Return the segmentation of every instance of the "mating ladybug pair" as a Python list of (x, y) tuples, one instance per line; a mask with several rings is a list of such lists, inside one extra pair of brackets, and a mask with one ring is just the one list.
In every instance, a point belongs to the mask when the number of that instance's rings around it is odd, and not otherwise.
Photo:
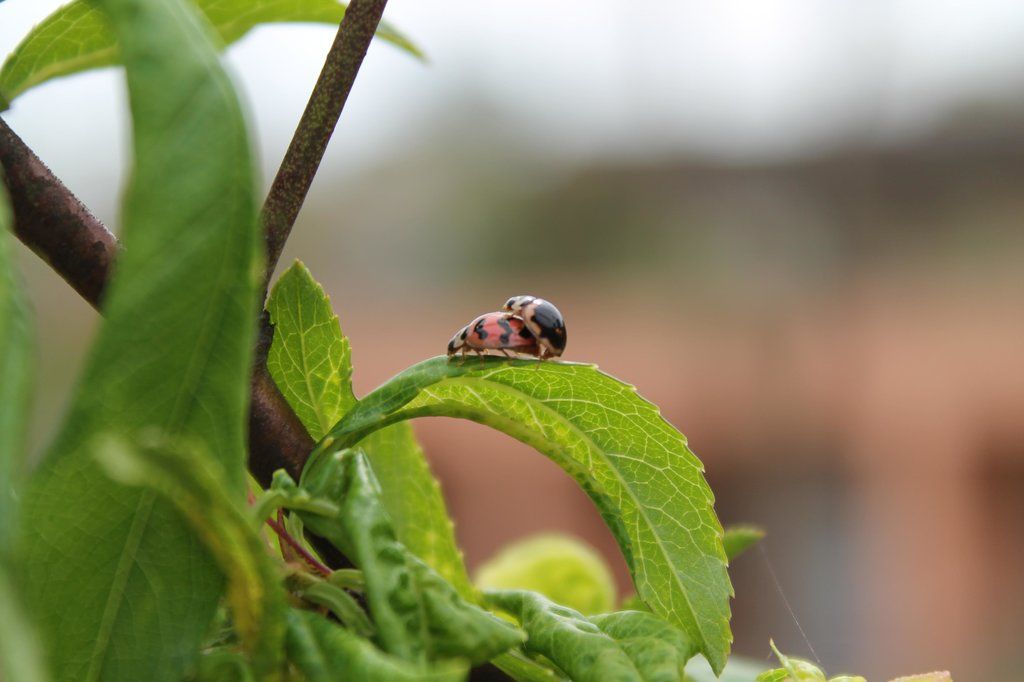
[(449, 342), (447, 351), (449, 358), (460, 351), (463, 357), (470, 351), (482, 356), (489, 351), (498, 351), (509, 357), (510, 353), (533, 356), (542, 359), (561, 356), (566, 344), (566, 329), (562, 315), (554, 305), (541, 298), (526, 295), (509, 298), (502, 311), (481, 315), (457, 332)]

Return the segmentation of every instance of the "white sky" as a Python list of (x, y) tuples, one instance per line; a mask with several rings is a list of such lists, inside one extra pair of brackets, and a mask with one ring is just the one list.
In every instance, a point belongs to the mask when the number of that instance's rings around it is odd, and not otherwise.
[[(386, 16), (425, 49), (431, 60), (426, 66), (382, 43), (372, 48), (325, 164), (340, 172), (401, 154), (469, 102), (489, 113), (488, 120), (459, 120), (484, 135), (498, 133), (517, 146), (563, 156), (654, 155), (689, 152), (734, 159), (760, 159), (808, 153), (852, 135), (880, 139), (916, 134), (973, 99), (1014, 101), (1024, 92), (1024, 3), (1019, 0), (631, 0), (429, 0), (391, 0)], [(126, 135), (120, 74), (111, 69), (53, 82), (21, 97), (4, 117), (86, 200), (120, 178), (119, 163), (97, 164), (98, 159), (121, 159)], [(229, 51), (229, 61), (248, 99), (267, 173), (284, 148), (334, 33), (326, 26), (276, 26), (258, 29)], [(61, 3), (56, 0), (8, 0), (0, 5), (0, 52), (6, 54), (33, 24)], [(105, 196), (97, 212), (104, 214), (109, 200)]]

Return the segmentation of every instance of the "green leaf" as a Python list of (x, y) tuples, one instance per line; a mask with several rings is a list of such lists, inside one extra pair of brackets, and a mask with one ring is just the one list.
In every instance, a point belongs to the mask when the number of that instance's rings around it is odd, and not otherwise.
[(643, 679), (652, 682), (675, 682), (683, 677), (686, 662), (696, 654), (696, 648), (683, 632), (651, 613), (639, 611), (621, 611), (589, 617), (590, 621), (597, 625), (603, 632), (613, 638), (626, 653), (640, 672)]
[[(281, 276), (271, 292), (267, 306), (275, 332), (268, 358), (268, 367), (275, 382), (312, 437), (318, 440), (354, 406), (356, 401), (351, 384), (352, 367), (349, 343), (340, 328), (329, 299), (304, 265), (297, 261)], [(455, 539), (453, 527), (439, 486), (433, 475), (409, 425), (397, 424), (372, 434), (358, 445), (367, 453), (383, 492), (383, 502), (400, 541), (411, 551), (436, 570), (467, 599), (476, 598)]]
[(261, 273), (259, 234), (250, 148), (240, 107), (196, 10), (181, 0), (104, 0), (125, 59), (134, 131), (134, 170), (124, 203), (123, 247), (103, 304), (105, 315), (66, 420), (24, 496), (19, 560), (32, 568), (25, 580), (26, 607), (38, 620), (58, 680), (178, 680), (194, 660), (224, 587), (223, 576), (199, 539), (173, 507), (150, 491), (122, 487), (107, 477), (89, 451), (97, 434), (112, 433), (129, 439), (147, 426), (200, 445), (221, 462), (228, 494), (242, 500), (245, 493), (245, 448), (246, 406)]
[(310, 612), (293, 610), (289, 613), (287, 644), (289, 659), (308, 682), (334, 682), (338, 680), (357, 680), (367, 682), (452, 682), (464, 679), (469, 669), (464, 662), (446, 661), (428, 666), (412, 664), (381, 652), (370, 642), (332, 623), (321, 616)]
[[(121, 63), (117, 41), (108, 21), (101, 11), (84, 0), (77, 0), (58, 9), (34, 28), (11, 53), (0, 70), (0, 110), (5, 109), (18, 96), (33, 87), (59, 77)], [(204, 16), (223, 45), (228, 45), (240, 39), (256, 26), (267, 23), (302, 22), (338, 25), (344, 16), (346, 5), (335, 0), (194, 0), (194, 4)], [(410, 40), (385, 22), (381, 22), (377, 32), (378, 37), (421, 59), (424, 55)]]
[(611, 680), (624, 682), (639, 681), (644, 679), (628, 655), (614, 638), (603, 632), (599, 627), (575, 610), (558, 605), (539, 594), (523, 590), (507, 590), (485, 592), (488, 603), (509, 613), (517, 619), (528, 635), (525, 647), (529, 654), (546, 656), (574, 682), (600, 682)]
[(724, 548), (727, 556), (730, 562), (740, 555), (763, 538), (765, 535), (765, 531), (757, 527), (744, 525), (738, 525), (726, 528), (724, 532)]
[(142, 433), (131, 443), (117, 436), (98, 439), (95, 453), (108, 475), (123, 484), (151, 488), (175, 505), (201, 538), (228, 579), (227, 595), (235, 628), (253, 661), (257, 672), (267, 676), (281, 667), (285, 629), (285, 596), (266, 546), (258, 535), (240, 501), (228, 493), (224, 473), (217, 462), (198, 444), (188, 444), (167, 439), (157, 432)]
[(296, 261), (277, 281), (267, 301), (267, 307), (274, 330), (274, 338), (268, 354), (267, 365), (273, 379), (313, 439), (320, 439), (356, 402), (351, 383), (352, 369), (349, 341), (341, 332), (337, 317), (331, 308), (329, 299), (303, 263)]
[(11, 218), (3, 178), (0, 171), (0, 562), (9, 552), (16, 507), (15, 488), (21, 476), (25, 453), (24, 439), (28, 417), (28, 407), (32, 373), (32, 355), (31, 350), (33, 338), (27, 305), (14, 269), (12, 241), (9, 233)]
[(423, 662), (447, 658), (461, 658), (476, 662), (482, 662), (519, 644), (523, 637), (514, 627), (461, 598), (453, 587), (400, 543), (381, 502), (381, 491), (365, 455), (347, 450), (308, 461), (303, 473), (302, 488), (315, 496), (326, 498), (339, 506), (339, 513), (332, 518), (300, 511), (306, 527), (335, 544), (362, 570), (366, 586), (366, 596), (384, 650), (408, 661)]
[(616, 589), (611, 570), (596, 551), (573, 537), (555, 534), (540, 534), (509, 544), (476, 571), (476, 584), (483, 589), (523, 589), (538, 592), (555, 602), (589, 615), (608, 611), (615, 607)]
[(655, 613), (680, 626), (719, 672), (724, 664), (732, 641), (728, 625), (731, 588), (726, 569), (721, 526), (713, 510), (713, 496), (702, 474), (703, 466), (688, 448), (684, 437), (662, 418), (657, 408), (636, 394), (635, 389), (587, 365), (488, 358), (462, 364), (438, 357), (409, 368), (367, 396), (324, 438), (314, 453), (335, 451), (352, 445), (373, 431), (399, 421), (422, 416), (442, 416), (466, 418), (496, 428), (536, 448), (569, 472), (592, 498), (615, 535), (630, 568), (638, 592)]

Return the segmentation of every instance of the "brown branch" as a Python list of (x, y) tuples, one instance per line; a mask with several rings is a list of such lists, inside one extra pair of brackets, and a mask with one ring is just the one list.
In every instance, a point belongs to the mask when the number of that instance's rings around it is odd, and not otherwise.
[(22, 242), (47, 263), (87, 301), (98, 309), (110, 268), (119, 249), (116, 239), (60, 181), (10, 128), (4, 120), (0, 118), (0, 164), (3, 168), (14, 214), (14, 232)]
[[(42, 258), (86, 300), (99, 310), (101, 296), (119, 247), (117, 240), (31, 151), (4, 121), (0, 118), (0, 157), (14, 213), (14, 231), (18, 238)], [(314, 443), (267, 373), (265, 362), (258, 362), (254, 368), (250, 414), (250, 452), (249, 467), (261, 482), (268, 486), (274, 470), (284, 467), (296, 479)], [(273, 334), (266, 319), (261, 322), (260, 338), (268, 344)]]
[(265, 280), (269, 281), (314, 178), (363, 60), (382, 16), (387, 0), (353, 0), (348, 6), (322, 70), (263, 206), (262, 217), (266, 234), (267, 258)]

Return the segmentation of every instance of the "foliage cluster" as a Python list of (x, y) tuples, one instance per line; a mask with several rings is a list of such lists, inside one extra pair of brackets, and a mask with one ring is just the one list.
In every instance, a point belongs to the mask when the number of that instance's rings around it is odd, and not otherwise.
[[(301, 262), (286, 270), (263, 302), (263, 251), (250, 140), (235, 91), (220, 64), (217, 50), (265, 21), (339, 21), (346, 10), (330, 0), (98, 0), (71, 2), (34, 29), (0, 69), (0, 105), (57, 76), (115, 63), (125, 65), (133, 127), (133, 173), (123, 204), (122, 252), (102, 303), (104, 319), (57, 437), (33, 471), (25, 471), (23, 436), (30, 382), (31, 323), (11, 262), (7, 201), (0, 196), (0, 652), (0, 675), (9, 680), (459, 680), (488, 660), (519, 680), (676, 680), (722, 674), (751, 681), (759, 667), (730, 661), (728, 559), (760, 537), (749, 528), (723, 533), (701, 465), (682, 435), (630, 386), (585, 364), (488, 359), (460, 364), (439, 356), (412, 366), (361, 399), (352, 393), (352, 352), (324, 292)], [(527, 550), (501, 570), (522, 576), (499, 589), (479, 590), (467, 574), (442, 497), (407, 421), (437, 415), (474, 420), (528, 444), (564, 468), (592, 499), (621, 546), (638, 592), (627, 609), (615, 611), (606, 590), (579, 609), (552, 601), (558, 583), (540, 592), (523, 589), (539, 556)], [(278, 387), (316, 444), (298, 481), (281, 471), (261, 490), (246, 474), (246, 412), (257, 322), (265, 308), (275, 331), (266, 364)], [(381, 27), (378, 36), (417, 55), (415, 46), (393, 29)], [(564, 580), (576, 582), (605, 569), (591, 562)], [(329, 567), (327, 549), (353, 565)]]

